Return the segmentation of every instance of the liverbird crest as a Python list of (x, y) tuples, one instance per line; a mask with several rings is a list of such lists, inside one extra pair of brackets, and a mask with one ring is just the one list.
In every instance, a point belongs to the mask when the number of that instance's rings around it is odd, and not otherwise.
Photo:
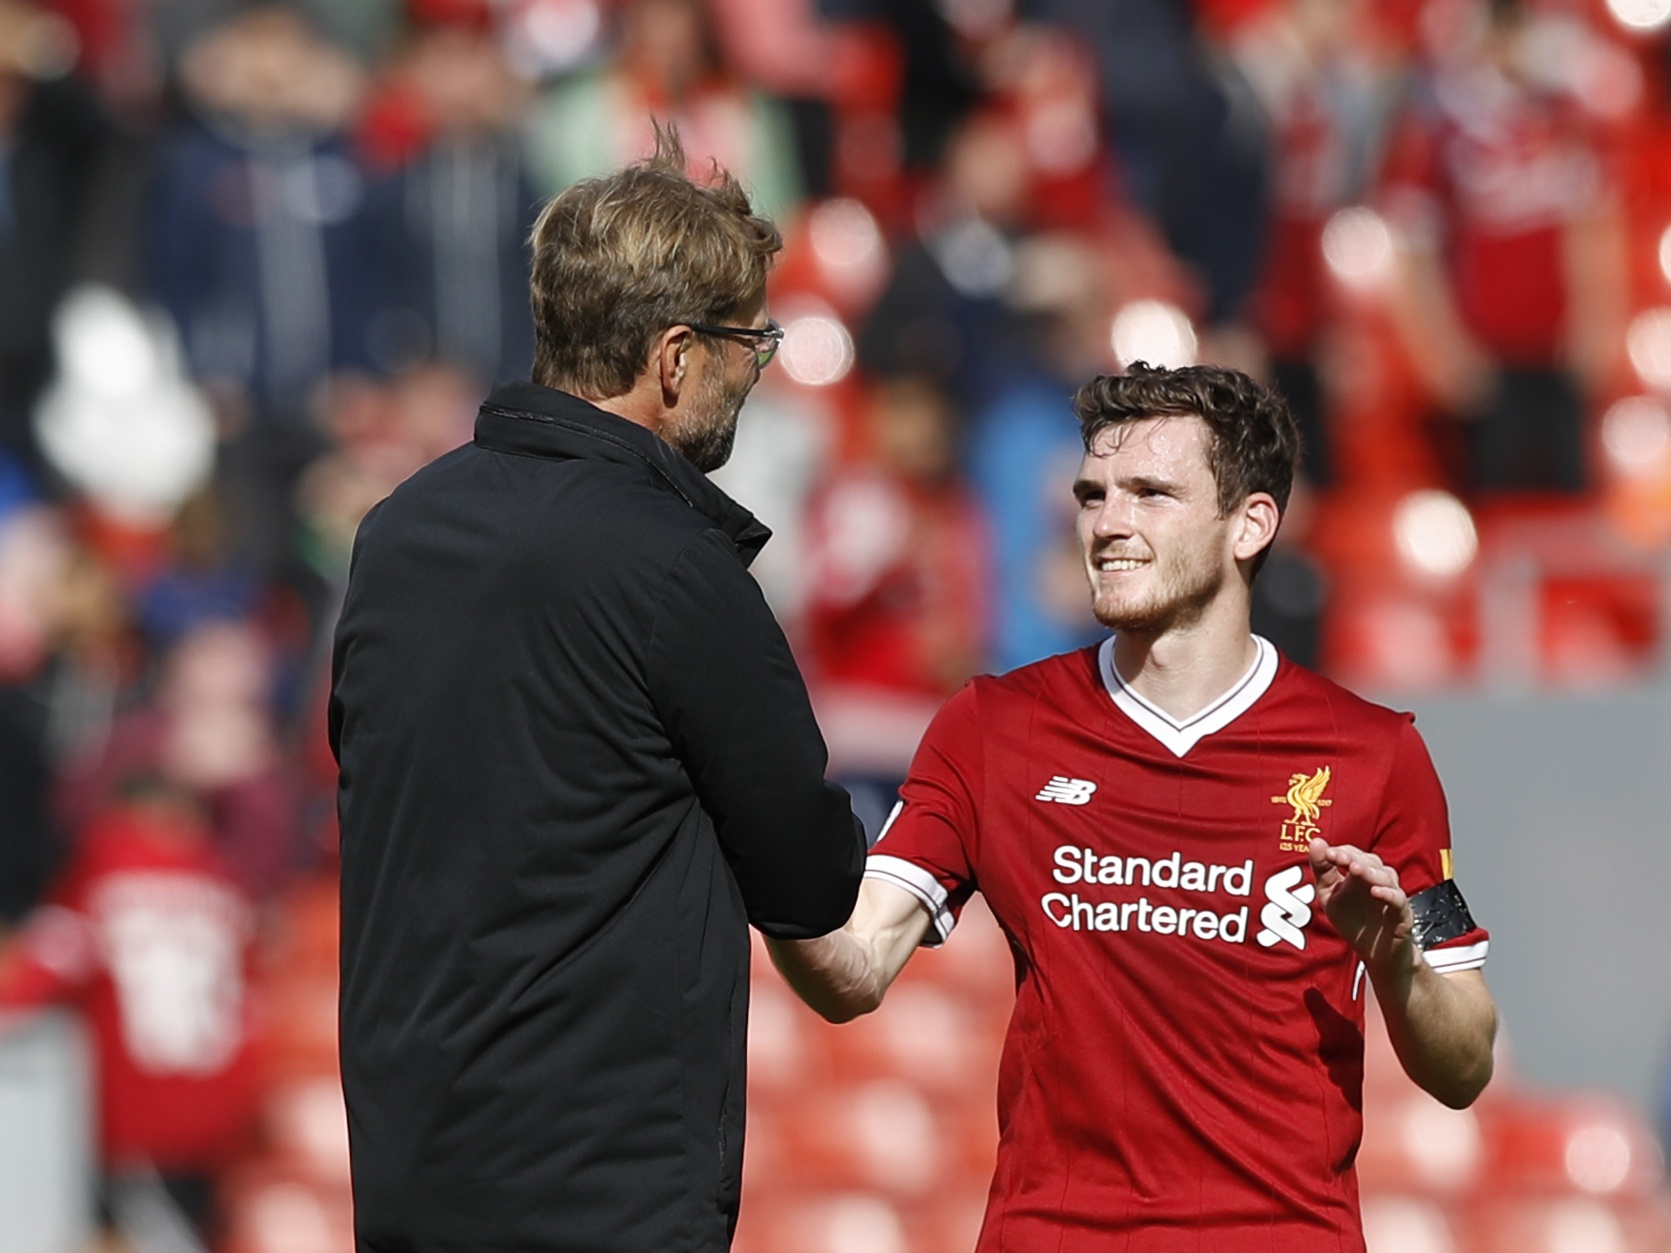
[(1290, 776), (1288, 789), (1285, 795), (1271, 798), (1273, 803), (1288, 804), (1294, 808), (1290, 823), (1295, 826), (1314, 826), (1320, 817), (1322, 808), (1331, 805), (1332, 801), (1322, 796), (1331, 779), (1331, 767), (1323, 766), (1309, 776), (1302, 772), (1295, 773)]

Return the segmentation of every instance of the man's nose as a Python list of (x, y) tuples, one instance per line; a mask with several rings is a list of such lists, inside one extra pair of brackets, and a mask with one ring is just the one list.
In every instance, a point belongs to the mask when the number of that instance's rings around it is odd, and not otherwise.
[(1097, 511), (1093, 523), (1093, 534), (1099, 538), (1116, 538), (1132, 533), (1132, 511), (1129, 503), (1118, 497), (1111, 496), (1105, 500)]

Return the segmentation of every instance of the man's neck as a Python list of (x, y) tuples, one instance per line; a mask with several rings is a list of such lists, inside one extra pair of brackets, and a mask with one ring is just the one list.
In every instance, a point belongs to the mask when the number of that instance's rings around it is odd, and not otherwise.
[(1158, 632), (1122, 631), (1115, 636), (1114, 669), (1126, 685), (1177, 722), (1183, 722), (1216, 701), (1244, 677), (1259, 654), (1245, 615), (1214, 623), (1210, 615), (1184, 627), (1169, 628)]

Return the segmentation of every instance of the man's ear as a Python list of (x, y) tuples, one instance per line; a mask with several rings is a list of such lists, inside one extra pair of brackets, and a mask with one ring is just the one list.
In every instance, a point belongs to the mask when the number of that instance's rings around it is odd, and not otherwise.
[(653, 348), (651, 364), (657, 375), (664, 407), (676, 408), (681, 394), (692, 378), (696, 364), (693, 356), (696, 342), (696, 335), (687, 326), (675, 326), (667, 329), (658, 337)]
[(1280, 526), (1281, 514), (1274, 498), (1266, 492), (1253, 492), (1245, 499), (1235, 512), (1235, 526), (1233, 532), (1233, 554), (1238, 561), (1248, 561), (1270, 545)]

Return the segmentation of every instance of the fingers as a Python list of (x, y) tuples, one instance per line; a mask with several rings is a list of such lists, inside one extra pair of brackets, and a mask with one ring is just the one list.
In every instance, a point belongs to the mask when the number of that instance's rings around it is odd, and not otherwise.
[(1377, 855), (1349, 845), (1331, 845), (1320, 837), (1314, 837), (1309, 843), (1308, 856), (1313, 871), (1321, 881), (1332, 880), (1344, 887), (1340, 880), (1353, 880), (1362, 884), (1372, 898), (1383, 903), (1394, 911), (1403, 910), (1407, 901), (1396, 870), (1388, 865)]
[(1330, 845), (1318, 836), (1310, 841), (1308, 852), (1313, 870), (1320, 874), (1332, 867), (1347, 875), (1364, 880), (1371, 886), (1397, 886), (1399, 879), (1396, 871), (1375, 854), (1364, 851), (1350, 845)]

